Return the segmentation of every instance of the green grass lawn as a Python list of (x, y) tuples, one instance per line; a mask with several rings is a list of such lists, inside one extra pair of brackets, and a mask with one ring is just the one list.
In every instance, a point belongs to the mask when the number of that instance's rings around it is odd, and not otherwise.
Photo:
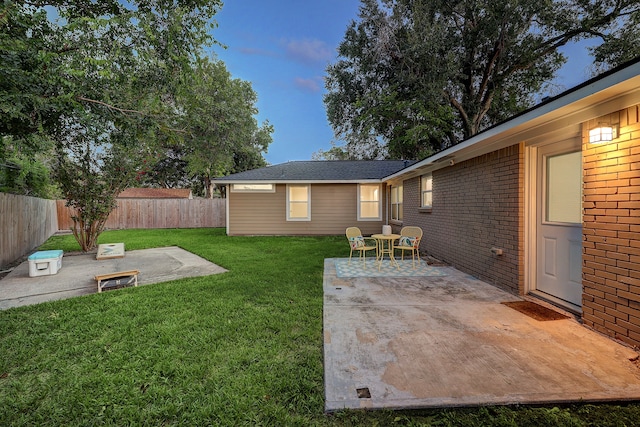
[[(132, 230), (104, 232), (100, 242), (124, 242), (127, 250), (176, 245), (228, 269), (229, 273), (125, 289), (0, 312), (0, 425), (20, 426), (73, 425), (263, 425), (286, 426), (331, 425), (536, 426), (631, 426), (640, 424), (640, 405), (577, 405), (560, 408), (505, 407), (423, 411), (346, 411), (330, 415), (323, 414), (324, 403), (322, 351), (322, 278), (324, 258), (348, 256), (348, 246), (344, 237), (227, 237), (222, 229), (184, 229), (180, 230)], [(71, 235), (52, 237), (41, 249), (80, 250)]]

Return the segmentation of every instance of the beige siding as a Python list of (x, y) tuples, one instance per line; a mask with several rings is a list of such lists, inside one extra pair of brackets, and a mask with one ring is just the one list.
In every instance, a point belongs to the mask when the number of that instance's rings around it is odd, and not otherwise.
[[(361, 228), (363, 234), (368, 235), (380, 232), (384, 221), (357, 221), (357, 184), (311, 184), (311, 221), (287, 221), (286, 214), (286, 184), (277, 184), (275, 193), (252, 193), (232, 192), (228, 193), (229, 213), (229, 235), (339, 235), (345, 232), (346, 227), (357, 226)], [(383, 185), (381, 189), (384, 197)], [(381, 205), (384, 206), (384, 198)]]

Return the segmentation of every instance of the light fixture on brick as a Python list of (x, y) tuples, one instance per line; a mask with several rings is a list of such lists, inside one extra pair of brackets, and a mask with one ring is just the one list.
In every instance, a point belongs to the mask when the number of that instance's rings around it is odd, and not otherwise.
[(610, 124), (599, 123), (597, 127), (594, 128), (589, 131), (589, 143), (600, 143), (607, 142), (611, 141), (617, 137), (617, 130), (615, 126)]

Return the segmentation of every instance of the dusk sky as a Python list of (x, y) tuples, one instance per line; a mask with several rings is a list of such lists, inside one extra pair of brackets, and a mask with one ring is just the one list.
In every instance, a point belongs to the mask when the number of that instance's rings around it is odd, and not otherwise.
[[(219, 26), (213, 33), (215, 39), (228, 48), (213, 47), (217, 57), (223, 61), (234, 78), (250, 81), (258, 96), (259, 122), (267, 119), (274, 127), (273, 140), (265, 157), (271, 165), (296, 160), (309, 160), (315, 151), (329, 149), (334, 137), (326, 118), (326, 113), (322, 98), (325, 92), (323, 79), (327, 65), (336, 61), (336, 49), (344, 36), (348, 23), (357, 18), (360, 1), (356, 0), (324, 0), (320, 1), (298, 0), (226, 0), (222, 10), (215, 16)], [(566, 49), (571, 61), (562, 71), (556, 82), (558, 86), (554, 94), (570, 88), (588, 79), (591, 59), (583, 45)]]

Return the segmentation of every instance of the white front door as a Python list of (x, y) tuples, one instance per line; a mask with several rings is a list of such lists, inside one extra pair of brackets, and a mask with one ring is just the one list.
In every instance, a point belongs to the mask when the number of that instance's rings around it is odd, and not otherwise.
[(536, 272), (535, 289), (554, 298), (579, 307), (582, 301), (582, 156), (578, 142), (571, 140), (562, 143), (552, 144), (539, 148), (537, 156), (536, 251)]

